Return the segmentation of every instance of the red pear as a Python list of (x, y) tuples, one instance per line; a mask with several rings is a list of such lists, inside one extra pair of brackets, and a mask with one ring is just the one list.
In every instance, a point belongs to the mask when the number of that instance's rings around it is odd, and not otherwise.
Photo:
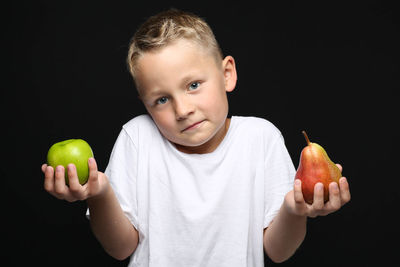
[(307, 146), (303, 149), (301, 153), (299, 166), (297, 170), (295, 178), (301, 180), (302, 184), (302, 191), (304, 198), (307, 203), (311, 204), (313, 203), (314, 189), (315, 184), (319, 182), (323, 183), (324, 189), (324, 200), (326, 203), (329, 199), (329, 185), (332, 181), (338, 183), (342, 175), (340, 169), (331, 161), (323, 147), (322, 147), (316, 143), (311, 143), (305, 131), (302, 131), (303, 134), (307, 142)]

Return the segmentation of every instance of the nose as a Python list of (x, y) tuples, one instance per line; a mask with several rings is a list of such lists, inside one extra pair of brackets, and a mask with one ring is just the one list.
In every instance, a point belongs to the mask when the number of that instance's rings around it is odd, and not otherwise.
[(188, 95), (184, 95), (182, 96), (174, 99), (174, 106), (176, 118), (179, 121), (185, 119), (190, 115), (194, 113), (194, 106), (191, 102)]

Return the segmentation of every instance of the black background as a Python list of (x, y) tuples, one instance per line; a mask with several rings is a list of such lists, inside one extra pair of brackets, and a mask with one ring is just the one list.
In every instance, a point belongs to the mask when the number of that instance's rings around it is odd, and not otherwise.
[[(2, 148), (0, 171), (2, 195), (1, 234), (3, 259), (9, 267), (31, 263), (40, 266), (127, 266), (127, 261), (119, 262), (107, 255), (93, 236), (85, 216), (86, 202), (69, 203), (55, 199), (43, 190), (43, 176), (39, 168), (45, 161), (48, 148), (54, 143), (68, 138), (83, 138), (91, 144), (101, 171), (105, 169), (113, 145), (122, 125), (135, 116), (145, 112), (125, 65), (128, 43), (135, 30), (149, 16), (170, 7), (191, 11), (206, 19), (213, 29), (225, 55), (233, 55), (236, 61), (238, 74), (238, 86), (229, 96), (231, 115), (258, 116), (270, 120), (281, 130), (295, 166), (305, 142), (300, 130), (306, 129), (310, 138), (324, 147), (333, 161), (341, 163), (351, 186), (352, 201), (336, 213), (309, 220), (307, 237), (295, 255), (280, 266), (374, 266), (394, 266), (398, 264), (399, 214), (399, 181), (397, 145), (398, 103), (399, 73), (399, 10), (394, 7), (394, 2), (372, 1), (329, 1), (307, 2), (267, 1), (262, 6), (249, 1), (212, 3), (191, 1), (157, 4), (152, 1), (16, 1), (11, 4), (2, 4), (2, 24), (5, 28), (2, 33), (3, 74), (0, 99)], [(267, 257), (266, 265), (275, 266)]]

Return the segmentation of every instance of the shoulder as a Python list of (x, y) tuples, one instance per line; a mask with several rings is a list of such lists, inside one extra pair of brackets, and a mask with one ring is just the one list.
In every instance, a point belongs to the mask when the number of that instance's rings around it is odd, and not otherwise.
[(255, 137), (265, 137), (273, 139), (280, 138), (281, 134), (280, 130), (272, 123), (266, 119), (258, 117), (244, 116), (233, 116), (232, 121), (234, 126), (238, 131), (242, 133), (246, 133)]
[(152, 131), (157, 130), (157, 128), (155, 124), (149, 115), (145, 114), (143, 114), (135, 117), (126, 123), (122, 127), (126, 132), (131, 133), (138, 131)]
[(155, 135), (159, 135), (159, 132), (157, 127), (149, 115), (145, 114), (134, 117), (122, 126), (122, 128), (121, 135), (129, 138), (136, 144), (141, 140), (144, 138), (150, 138)]

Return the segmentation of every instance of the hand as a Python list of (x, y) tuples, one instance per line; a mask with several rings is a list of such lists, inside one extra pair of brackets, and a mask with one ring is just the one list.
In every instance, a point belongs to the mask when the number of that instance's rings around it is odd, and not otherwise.
[[(294, 185), (294, 189), (288, 193), (285, 197), (285, 204), (287, 209), (290, 213), (295, 215), (312, 217), (323, 216), (327, 215), (338, 210), (345, 204), (350, 201), (351, 196), (350, 195), (349, 185), (345, 177), (341, 177), (339, 180), (339, 185), (335, 182), (329, 183), (329, 200), (324, 204), (324, 192), (322, 183), (317, 183), (314, 188), (314, 197), (313, 202), (311, 205), (305, 202), (304, 199), (301, 188), (301, 181), (298, 179), (296, 179)], [(339, 168), (342, 172), (342, 165), (336, 164)]]
[(67, 167), (69, 183), (69, 187), (65, 184), (65, 171), (63, 166), (57, 166), (55, 173), (53, 167), (43, 164), (41, 168), (45, 176), (44, 183), (44, 187), (47, 192), (59, 199), (64, 199), (70, 202), (73, 202), (79, 200), (85, 200), (89, 198), (99, 196), (105, 192), (108, 187), (108, 180), (104, 173), (98, 171), (96, 162), (94, 158), (90, 158), (88, 162), (89, 166), (89, 177), (87, 183), (83, 185), (80, 184), (78, 178), (75, 165), (70, 163)]

